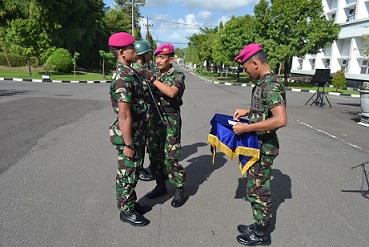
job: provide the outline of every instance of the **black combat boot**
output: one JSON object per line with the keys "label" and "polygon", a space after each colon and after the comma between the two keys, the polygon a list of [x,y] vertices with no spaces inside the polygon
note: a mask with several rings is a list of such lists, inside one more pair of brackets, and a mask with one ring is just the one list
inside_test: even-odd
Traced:
{"label": "black combat boot", "polygon": [[150,222],[149,220],[145,218],[145,217],[134,210],[126,212],[121,211],[120,214],[120,219],[124,222],[126,222],[134,226],[144,226],[149,224]]}
{"label": "black combat boot", "polygon": [[248,225],[241,225],[243,224],[238,225],[237,230],[238,228],[238,230],[241,234],[250,233],[257,228],[257,224],[255,223]]}
{"label": "black combat boot", "polygon": [[141,168],[140,172],[139,173],[139,179],[143,181],[149,181],[154,180],[154,179],[149,168]]}
{"label": "black combat boot", "polygon": [[136,202],[135,204],[135,208],[134,208],[136,212],[142,215],[143,215],[148,212],[152,210],[152,207],[148,205],[142,205]]}
{"label": "black combat boot", "polygon": [[[236,238],[238,242],[244,245],[250,246],[259,245],[270,245],[271,241],[271,238],[268,230],[268,226],[264,226],[264,227],[257,225],[254,224],[254,230],[248,233],[247,232],[241,235],[237,236],[237,238]],[[248,228],[248,230],[251,230],[251,224]]]}
{"label": "black combat boot", "polygon": [[179,207],[181,206],[187,201],[188,197],[185,193],[184,188],[182,187],[177,187],[175,193],[175,194],[171,203],[172,206],[175,207]]}
{"label": "black combat boot", "polygon": [[156,184],[157,184],[155,188],[150,192],[146,194],[147,198],[149,199],[153,199],[158,197],[167,193],[167,190],[165,182],[165,175],[161,173],[161,174],[158,175],[156,179]]}

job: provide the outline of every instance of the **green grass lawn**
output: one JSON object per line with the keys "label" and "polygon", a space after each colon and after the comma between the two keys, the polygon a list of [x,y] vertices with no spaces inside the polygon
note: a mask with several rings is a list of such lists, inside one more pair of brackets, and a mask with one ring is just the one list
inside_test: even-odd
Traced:
{"label": "green grass lawn", "polygon": [[[0,66],[0,78],[12,78],[35,79],[42,79],[42,75],[46,74],[46,71],[42,68],[31,68],[31,76],[27,67],[13,68],[8,67]],[[103,77],[102,74],[79,71],[76,72],[75,76],[73,72],[71,73],[62,73],[54,71],[50,71],[49,74],[51,80],[62,80],[71,81],[75,80],[82,81],[108,80],[110,80],[112,75],[108,74]]]}
{"label": "green grass lawn", "polygon": [[[42,79],[42,77],[46,72],[43,67],[35,68],[31,68],[31,76],[27,67],[13,68],[2,66],[0,66],[0,78],[12,78],[35,79]],[[51,80],[82,81],[110,80],[112,75],[106,74],[103,78],[102,74],[79,71],[77,71],[75,76],[73,73],[63,73],[53,71],[49,72]],[[241,83],[239,84],[248,83],[253,83],[248,76],[244,74],[240,74],[240,78],[238,82],[236,79],[237,75],[229,73],[227,74],[223,73],[221,77],[216,74],[208,75],[203,75],[197,72],[195,73],[206,79],[222,82]],[[289,82],[287,88],[293,88],[307,90],[311,90],[315,91],[319,88],[315,85],[310,83],[303,83]],[[327,92],[335,92],[345,94],[360,94],[359,91],[353,90],[337,90],[334,88],[326,87],[325,90]]]}
{"label": "green grass lawn", "polygon": [[[239,83],[241,84],[246,83],[254,83],[257,81],[251,81],[249,77],[248,76],[244,74],[240,74],[240,76],[239,81],[236,81],[237,76],[234,74],[228,73],[227,76],[224,72],[222,76],[213,76],[216,74],[210,75],[203,75],[199,73],[195,73],[198,75],[206,79],[222,82]],[[289,82],[287,87],[285,88],[290,88],[306,90],[310,90],[317,91],[318,89],[317,85],[315,85],[311,83],[307,83]],[[355,94],[359,95],[360,93],[359,91],[355,90],[351,90],[337,89],[329,87],[325,87],[325,92],[335,92],[343,94]],[[283,80],[282,76],[281,79]]]}

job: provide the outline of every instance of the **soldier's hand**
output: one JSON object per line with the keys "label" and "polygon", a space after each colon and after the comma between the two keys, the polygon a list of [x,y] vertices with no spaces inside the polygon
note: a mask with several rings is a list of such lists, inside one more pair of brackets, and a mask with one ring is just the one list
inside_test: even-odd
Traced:
{"label": "soldier's hand", "polygon": [[234,133],[238,135],[242,134],[243,133],[247,132],[247,124],[239,122],[232,127]]}
{"label": "soldier's hand", "polygon": [[150,84],[153,85],[154,81],[157,79],[155,75],[153,75],[149,80]]}
{"label": "soldier's hand", "polygon": [[124,147],[123,152],[123,153],[128,159],[132,159],[134,157],[135,151],[136,150],[126,147]]}
{"label": "soldier's hand", "polygon": [[249,114],[250,110],[244,109],[236,109],[235,113],[234,111],[233,119],[238,120],[240,119],[238,118],[245,116]]}
{"label": "soldier's hand", "polygon": [[142,75],[145,79],[150,80],[152,79],[152,75],[150,71],[147,70],[143,72]]}

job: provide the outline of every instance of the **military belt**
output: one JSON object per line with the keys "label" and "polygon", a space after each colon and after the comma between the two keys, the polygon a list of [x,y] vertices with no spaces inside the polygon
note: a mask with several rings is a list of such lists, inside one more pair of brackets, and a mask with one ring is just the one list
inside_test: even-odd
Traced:
{"label": "military belt", "polygon": [[162,107],[164,113],[177,113],[179,110],[179,108],[177,108],[170,106],[166,106]]}

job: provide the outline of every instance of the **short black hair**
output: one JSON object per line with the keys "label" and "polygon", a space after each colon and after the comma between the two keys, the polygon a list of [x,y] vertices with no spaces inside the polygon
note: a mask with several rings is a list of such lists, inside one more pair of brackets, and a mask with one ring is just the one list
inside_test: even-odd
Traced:
{"label": "short black hair", "polygon": [[266,64],[268,63],[268,59],[266,53],[265,54],[264,50],[260,50],[260,51],[253,55],[249,60],[252,59],[259,60],[262,64]]}
{"label": "short black hair", "polygon": [[119,53],[118,55],[119,48],[113,48],[111,47],[110,49],[112,53],[116,60],[118,59]]}

